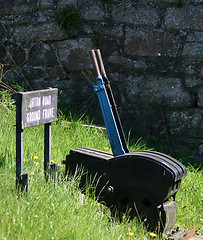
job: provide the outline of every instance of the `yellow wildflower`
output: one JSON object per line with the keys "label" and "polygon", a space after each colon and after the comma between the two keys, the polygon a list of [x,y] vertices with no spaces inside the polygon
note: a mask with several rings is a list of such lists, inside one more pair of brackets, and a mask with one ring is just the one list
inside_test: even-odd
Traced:
{"label": "yellow wildflower", "polygon": [[35,161],[34,160],[34,164],[39,165],[39,162]]}
{"label": "yellow wildflower", "polygon": [[54,160],[51,160],[51,163],[54,163]]}
{"label": "yellow wildflower", "polygon": [[134,236],[134,233],[130,232],[128,232],[127,235],[132,236]]}
{"label": "yellow wildflower", "polygon": [[156,237],[157,235],[154,233],[152,232],[148,234],[152,237]]}
{"label": "yellow wildflower", "polygon": [[26,161],[24,157],[23,160],[24,163]]}
{"label": "yellow wildflower", "polygon": [[36,160],[38,160],[39,157],[36,155],[34,155],[33,159]]}

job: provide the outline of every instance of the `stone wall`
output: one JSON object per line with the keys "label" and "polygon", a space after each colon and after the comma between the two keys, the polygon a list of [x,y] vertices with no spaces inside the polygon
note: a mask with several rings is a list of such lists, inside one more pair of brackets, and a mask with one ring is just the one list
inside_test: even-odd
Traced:
{"label": "stone wall", "polygon": [[[88,0],[0,0],[0,63],[4,63],[5,78],[11,83],[16,82],[30,89],[36,89],[50,87],[58,87],[60,94],[69,105],[74,102],[81,106],[91,109],[98,108],[98,102],[92,101],[93,89],[80,71],[92,68],[88,52],[97,45],[101,49],[107,72],[112,84],[122,119],[128,123],[128,127],[133,129],[145,136],[168,139],[177,150],[181,149],[202,159],[203,151],[203,20],[203,0],[148,0],[142,1],[136,0],[114,0],[110,1]],[[56,9],[63,8],[72,5],[79,11],[82,21],[78,28],[68,34],[63,30],[59,29],[59,25],[56,20]]]}

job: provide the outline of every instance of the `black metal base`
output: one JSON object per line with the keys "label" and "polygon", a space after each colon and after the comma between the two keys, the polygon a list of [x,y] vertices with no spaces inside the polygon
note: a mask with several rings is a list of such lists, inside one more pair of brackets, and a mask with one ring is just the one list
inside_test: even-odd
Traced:
{"label": "black metal base", "polygon": [[[112,209],[112,212],[120,213],[121,219],[123,214],[127,214],[130,218],[137,217],[146,222],[149,227],[162,232],[166,235],[171,232],[176,220],[176,208],[175,195],[179,189],[182,177],[187,175],[185,166],[175,159],[162,153],[147,151],[131,153],[115,157],[110,153],[90,148],[80,148],[71,150],[69,155],[66,158],[66,174],[68,171],[74,175],[77,169],[81,167],[84,169],[80,185],[81,189],[84,189],[91,180],[94,179],[95,193],[99,201]],[[173,201],[169,202],[169,198],[173,198]]]}

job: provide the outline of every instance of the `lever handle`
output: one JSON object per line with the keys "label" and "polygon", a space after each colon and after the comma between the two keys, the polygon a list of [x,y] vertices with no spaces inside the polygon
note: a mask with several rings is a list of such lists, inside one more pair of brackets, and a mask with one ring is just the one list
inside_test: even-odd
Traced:
{"label": "lever handle", "polygon": [[98,60],[100,65],[101,70],[101,74],[106,77],[106,73],[102,58],[101,54],[100,49],[96,49],[97,57]]}
{"label": "lever handle", "polygon": [[90,53],[90,55],[94,69],[98,77],[101,77],[101,75],[99,67],[97,60],[96,53],[95,55],[95,50],[91,50]]}

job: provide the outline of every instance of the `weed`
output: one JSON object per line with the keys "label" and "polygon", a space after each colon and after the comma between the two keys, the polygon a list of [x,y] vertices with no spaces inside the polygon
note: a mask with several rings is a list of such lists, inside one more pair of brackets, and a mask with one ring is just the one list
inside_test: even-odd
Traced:
{"label": "weed", "polygon": [[0,63],[0,83],[2,81],[3,75],[3,69],[4,65]]}
{"label": "weed", "polygon": [[172,27],[170,27],[169,30],[170,33],[174,33],[175,31],[176,30]]}
{"label": "weed", "polygon": [[73,32],[76,28],[81,22],[81,17],[79,13],[77,11],[73,6],[69,6],[69,7],[61,9],[62,10],[58,9],[57,12],[56,18],[59,24],[61,29],[65,29],[68,35],[72,30]]}
{"label": "weed", "polygon": [[176,5],[178,8],[182,8],[184,5],[184,4],[183,0],[178,0],[176,4]]}
{"label": "weed", "polygon": [[10,90],[12,93],[13,91],[13,89],[4,82],[5,78],[4,67],[4,65],[0,63],[0,88]]}
{"label": "weed", "polygon": [[99,48],[100,44],[99,42],[98,35],[92,34],[91,37],[91,41],[94,46],[94,47]]}
{"label": "weed", "polygon": [[112,2],[112,0],[97,0],[103,4],[107,4]]}

